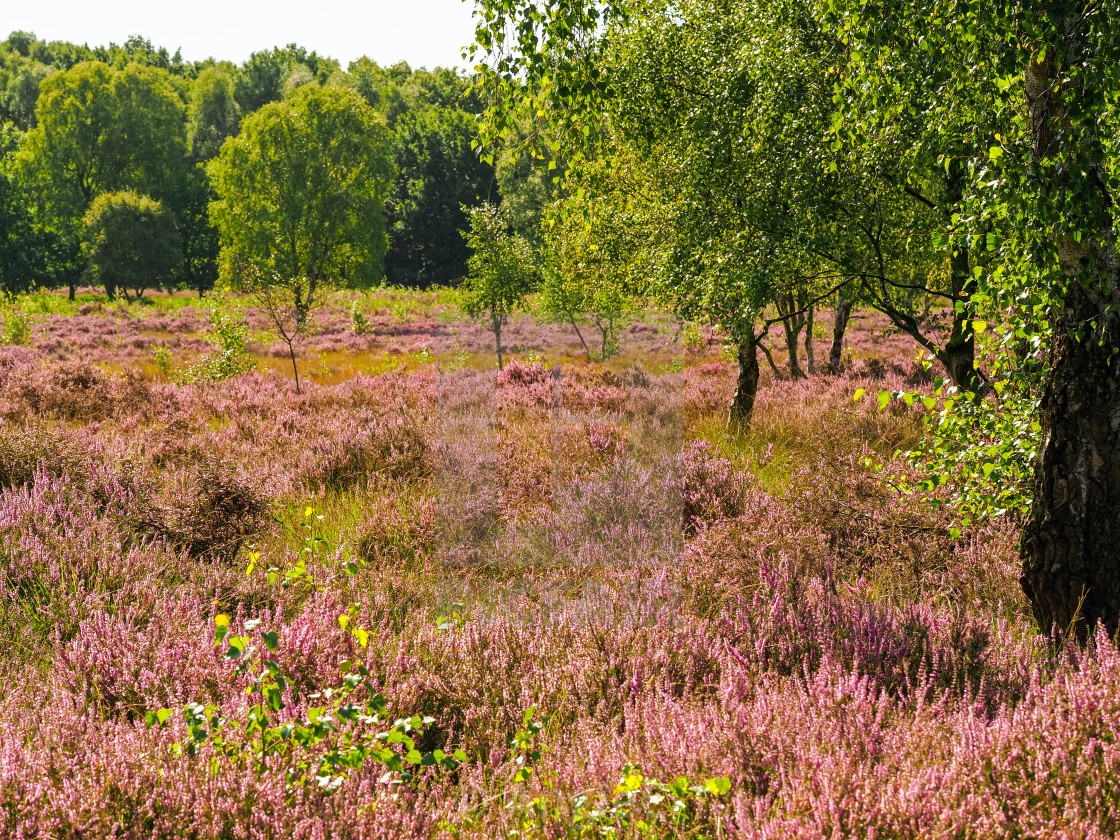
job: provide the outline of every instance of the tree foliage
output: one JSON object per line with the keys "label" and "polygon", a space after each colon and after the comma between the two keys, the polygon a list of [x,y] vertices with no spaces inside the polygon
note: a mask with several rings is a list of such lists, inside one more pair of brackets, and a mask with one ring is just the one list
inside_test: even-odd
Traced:
{"label": "tree foliage", "polygon": [[47,234],[35,225],[31,210],[21,194],[13,165],[15,154],[22,139],[21,133],[10,123],[0,125],[0,292],[9,295],[27,291],[46,280],[46,252],[48,247]]}
{"label": "tree foliage", "polygon": [[216,156],[226,138],[237,134],[241,117],[241,111],[235,97],[236,73],[231,65],[216,65],[202,70],[190,86],[188,113],[188,141],[192,159],[202,163]]}
{"label": "tree foliage", "polygon": [[173,220],[160,203],[146,196],[127,191],[104,193],[95,198],[83,220],[82,249],[88,259],[88,277],[94,284],[103,285],[109,298],[113,300],[119,288],[128,298],[131,291],[138,299],[147,289],[171,287],[176,279],[181,262],[179,236]]}
{"label": "tree foliage", "polygon": [[476,130],[475,120],[470,114],[457,109],[426,106],[409,111],[398,118],[394,128],[395,161],[398,172],[388,199],[389,247],[385,273],[391,282],[420,285],[449,282],[465,275],[469,252],[460,232],[468,224],[464,207],[473,206],[490,195],[494,176],[491,166],[482,160],[473,147]]}
{"label": "tree foliage", "polygon": [[[424,285],[463,277],[468,249],[457,232],[467,224],[460,206],[501,197],[492,169],[471,147],[479,104],[467,77],[456,70],[413,68],[403,61],[386,67],[362,57],[343,71],[336,61],[293,44],[257,52],[241,65],[218,61],[188,62],[140,37],[98,48],[43,40],[28,32],[13,32],[0,46],[0,124],[9,123],[30,156],[8,174],[7,208],[11,215],[5,261],[9,288],[78,283],[86,268],[80,247],[81,217],[95,196],[105,191],[132,190],[155,197],[176,217],[183,247],[182,284],[203,293],[212,287],[218,275],[219,235],[206,210],[214,196],[208,173],[198,166],[216,157],[227,138],[237,136],[242,119],[267,105],[291,99],[307,84],[356,90],[393,128],[393,154],[399,161],[387,202],[389,245],[385,270],[394,282]],[[154,83],[162,96],[145,100],[121,80],[139,75]],[[37,125],[38,108],[50,110],[49,133]],[[153,157],[151,139],[168,141]],[[507,178],[503,182],[513,194],[521,184]]]}
{"label": "tree foliage", "polygon": [[220,231],[222,271],[235,284],[249,266],[282,282],[308,278],[306,295],[300,296],[296,307],[306,313],[321,283],[362,287],[378,282],[382,277],[386,241],[384,205],[392,174],[390,138],[386,121],[352,90],[307,84],[286,101],[273,103],[244,119],[238,136],[228,141],[207,168],[218,198],[210,205],[210,216]]}
{"label": "tree foliage", "polygon": [[[584,199],[569,198],[551,208],[543,226],[546,230],[542,260],[542,281],[540,289],[541,312],[550,319],[570,324],[577,334],[590,362],[594,355],[603,361],[618,352],[618,332],[632,315],[633,293],[642,286],[641,250],[633,240],[633,230],[626,227],[624,209],[615,204],[605,204]],[[584,336],[584,330],[592,328],[599,334],[594,352]]]}
{"label": "tree foliage", "polygon": [[77,225],[97,194],[133,188],[161,198],[184,165],[186,138],[182,103],[165,72],[134,64],[119,71],[101,62],[81,62],[69,70],[52,75],[43,84],[36,110],[38,124],[29,132],[20,156],[25,183],[35,193],[52,225],[61,230]]}
{"label": "tree foliage", "polygon": [[537,275],[533,252],[526,240],[511,230],[508,220],[496,205],[485,203],[469,209],[470,229],[463,234],[472,253],[468,261],[469,274],[463,285],[462,306],[473,317],[485,317],[494,333],[498,367],[503,368],[502,329],[512,312],[522,305]]}

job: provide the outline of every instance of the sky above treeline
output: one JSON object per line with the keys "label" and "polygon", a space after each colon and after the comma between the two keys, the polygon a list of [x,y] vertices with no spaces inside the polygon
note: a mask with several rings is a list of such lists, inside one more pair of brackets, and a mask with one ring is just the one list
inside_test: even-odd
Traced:
{"label": "sky above treeline", "polygon": [[0,14],[0,40],[13,30],[33,31],[40,39],[65,41],[96,46],[122,42],[137,34],[173,53],[179,48],[184,59],[192,62],[210,57],[241,63],[254,51],[293,43],[339,60],[343,67],[363,54],[384,65],[404,60],[414,67],[466,67],[460,49],[473,39],[472,2],[460,0],[192,0],[176,2],[169,0],[34,0],[9,4]]}

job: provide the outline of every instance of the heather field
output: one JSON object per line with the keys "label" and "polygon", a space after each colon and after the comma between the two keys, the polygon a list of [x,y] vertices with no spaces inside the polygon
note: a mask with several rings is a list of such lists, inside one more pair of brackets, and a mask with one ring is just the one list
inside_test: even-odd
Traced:
{"label": "heather field", "polygon": [[[931,389],[932,376],[881,316],[855,313],[842,371],[793,380],[765,368],[751,430],[732,438],[723,424],[736,373],[718,342],[651,309],[620,333],[618,357],[590,364],[573,329],[519,314],[504,336],[511,360],[495,371],[490,333],[460,313],[453,293],[384,291],[334,296],[297,347],[303,387],[296,393],[285,346],[270,338],[259,312],[226,304],[246,325],[251,370],[214,382],[187,373],[215,358],[214,317],[205,301],[179,294],[132,305],[43,293],[23,299],[20,345],[0,346],[0,836],[16,838],[1004,838],[1112,838],[1120,829],[1120,651],[1102,634],[1081,649],[1038,635],[1020,586],[1016,523],[997,521],[957,533],[949,511],[897,490],[908,468],[898,456],[922,435],[921,408],[853,399],[858,389]],[[830,313],[818,315],[817,359],[827,358]]]}

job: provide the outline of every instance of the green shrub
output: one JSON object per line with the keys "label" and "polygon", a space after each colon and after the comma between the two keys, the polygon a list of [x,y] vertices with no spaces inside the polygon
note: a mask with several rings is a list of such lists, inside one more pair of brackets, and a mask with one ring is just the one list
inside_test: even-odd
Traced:
{"label": "green shrub", "polygon": [[210,328],[203,334],[212,349],[211,355],[186,369],[179,377],[179,381],[184,384],[223,380],[251,371],[256,363],[248,353],[249,336],[247,326],[243,319],[224,306],[215,306],[209,313]]}

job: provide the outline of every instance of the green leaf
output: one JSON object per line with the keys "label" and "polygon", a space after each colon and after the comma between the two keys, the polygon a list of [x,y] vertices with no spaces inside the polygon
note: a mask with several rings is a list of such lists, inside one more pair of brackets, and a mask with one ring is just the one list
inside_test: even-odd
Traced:
{"label": "green leaf", "polygon": [[878,401],[879,409],[882,410],[886,408],[891,399],[891,393],[888,391],[882,390],[878,392]]}
{"label": "green leaf", "polygon": [[226,636],[229,632],[230,616],[223,614],[219,614],[215,616],[215,645],[219,644]]}
{"label": "green leaf", "polygon": [[853,402],[859,402],[865,393],[865,388],[858,388],[854,393]]}
{"label": "green leaf", "polygon": [[704,786],[707,790],[716,795],[724,795],[730,792],[731,788],[731,783],[730,778],[725,776],[717,778],[710,779],[704,782]]}

